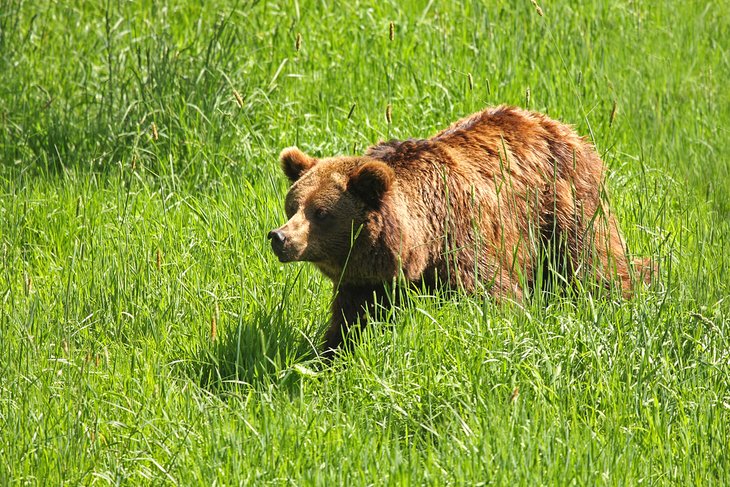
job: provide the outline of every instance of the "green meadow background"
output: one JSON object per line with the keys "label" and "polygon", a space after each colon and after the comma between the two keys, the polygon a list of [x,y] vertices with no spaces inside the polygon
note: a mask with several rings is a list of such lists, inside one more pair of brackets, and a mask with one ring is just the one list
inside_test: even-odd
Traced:
{"label": "green meadow background", "polygon": [[[730,8],[728,1],[540,1],[539,10],[529,1],[134,1],[79,2],[0,0],[0,485],[118,484],[249,485],[720,485],[730,483]],[[569,123],[593,141],[611,172],[608,187],[632,254],[652,257],[661,271],[657,281],[628,302],[579,291],[568,297],[537,297],[510,306],[468,296],[415,296],[386,323],[375,324],[357,349],[326,365],[315,354],[325,324],[331,285],[309,265],[280,265],[269,249],[266,232],[284,222],[283,197],[288,186],[276,163],[279,150],[293,144],[316,155],[359,153],[383,138],[425,137],[482,107],[504,103],[530,107]]]}

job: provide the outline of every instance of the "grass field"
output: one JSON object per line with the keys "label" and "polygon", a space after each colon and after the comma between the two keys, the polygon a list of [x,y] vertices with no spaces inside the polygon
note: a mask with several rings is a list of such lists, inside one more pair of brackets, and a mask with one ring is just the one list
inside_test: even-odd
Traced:
{"label": "grass field", "polygon": [[[0,484],[303,484],[718,485],[730,483],[730,6],[729,2],[541,1],[542,17],[530,1],[239,2],[75,2],[0,0]],[[500,103],[527,106],[567,122],[592,139],[611,171],[609,188],[631,252],[654,258],[662,276],[630,302],[594,297],[587,293],[505,306],[466,296],[414,296],[386,326],[374,327],[355,351],[325,366],[313,354],[326,324],[331,285],[309,265],[280,265],[269,248],[265,233],[284,221],[283,200],[287,185],[275,159],[281,148],[295,144],[315,155],[359,153],[382,138],[426,137],[463,115]]]}

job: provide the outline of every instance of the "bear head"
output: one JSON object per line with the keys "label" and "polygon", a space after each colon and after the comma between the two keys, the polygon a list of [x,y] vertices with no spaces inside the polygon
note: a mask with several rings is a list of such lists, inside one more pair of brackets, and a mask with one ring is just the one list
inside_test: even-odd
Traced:
{"label": "bear head", "polygon": [[[292,184],[286,197],[285,208],[288,222],[268,234],[274,252],[281,262],[301,261],[312,262],[327,276],[333,280],[341,279],[344,268],[352,268],[361,279],[366,280],[368,274],[378,274],[358,268],[364,265],[368,255],[383,254],[383,235],[385,224],[392,221],[387,209],[395,181],[394,170],[384,162],[367,157],[338,157],[319,159],[309,156],[293,146],[282,151],[280,158],[281,168]],[[378,279],[377,275],[371,275],[370,279]]]}

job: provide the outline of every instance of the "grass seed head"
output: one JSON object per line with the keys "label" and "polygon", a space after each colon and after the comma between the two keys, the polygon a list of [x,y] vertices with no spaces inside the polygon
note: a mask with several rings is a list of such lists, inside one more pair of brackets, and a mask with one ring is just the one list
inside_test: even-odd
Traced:
{"label": "grass seed head", "polygon": [[301,48],[302,40],[302,38],[301,33],[297,33],[295,43],[295,48],[296,52],[299,52]]}
{"label": "grass seed head", "polygon": [[243,108],[243,99],[239,92],[237,90],[233,89],[233,94],[237,104],[240,107],[238,108]]}
{"label": "grass seed head", "polygon": [[471,73],[468,73],[467,75],[468,81],[469,91],[472,91],[473,89],[473,78]]}
{"label": "grass seed head", "polygon": [[388,122],[389,126],[392,122],[392,108],[391,104],[388,104],[386,108],[386,112],[385,112],[387,124]]}
{"label": "grass seed head", "polygon": [[617,109],[617,103],[615,99],[614,98],[612,108],[609,119],[609,127],[611,127],[614,121],[616,115]]}
{"label": "grass seed head", "polygon": [[159,137],[158,132],[158,130],[156,125],[153,121],[151,124],[151,126],[152,136],[154,141],[157,141]]}
{"label": "grass seed head", "polygon": [[539,16],[543,16],[544,15],[543,11],[539,5],[538,4],[536,0],[531,0],[531,2]]}
{"label": "grass seed head", "polygon": [[156,252],[156,267],[159,272],[161,269],[161,252],[159,248],[158,248]]}
{"label": "grass seed head", "polygon": [[530,104],[531,93],[529,87],[526,88],[525,97],[525,107],[528,108]]}
{"label": "grass seed head", "polygon": [[392,41],[394,40],[395,32],[395,28],[394,23],[392,20],[389,24],[389,40]]}
{"label": "grass seed head", "polygon": [[215,342],[217,335],[217,322],[216,313],[215,311],[212,315],[211,320],[211,342]]}

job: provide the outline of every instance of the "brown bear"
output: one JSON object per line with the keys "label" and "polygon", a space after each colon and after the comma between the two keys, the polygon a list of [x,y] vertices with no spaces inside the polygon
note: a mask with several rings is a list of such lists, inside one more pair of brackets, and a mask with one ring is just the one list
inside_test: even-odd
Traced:
{"label": "brown bear", "polygon": [[335,284],[331,321],[325,337],[325,355],[331,355],[341,344],[351,326],[359,322],[383,297],[386,287],[401,278],[419,287],[444,286],[472,293],[482,288],[496,298],[522,299],[523,289],[532,287],[546,267],[561,273],[568,282],[581,279],[619,288],[625,296],[632,291],[632,275],[620,230],[605,201],[605,167],[592,145],[568,126],[540,114],[506,106],[487,109],[461,120],[426,140],[388,141],[369,148],[364,156],[316,159],[293,147],[281,152],[281,168],[292,183],[284,204],[288,222],[268,234],[279,261],[310,261]]}

